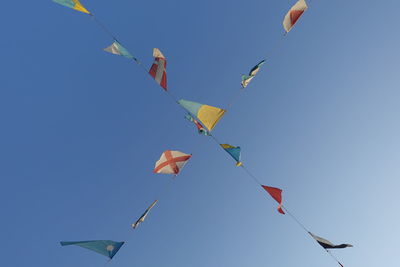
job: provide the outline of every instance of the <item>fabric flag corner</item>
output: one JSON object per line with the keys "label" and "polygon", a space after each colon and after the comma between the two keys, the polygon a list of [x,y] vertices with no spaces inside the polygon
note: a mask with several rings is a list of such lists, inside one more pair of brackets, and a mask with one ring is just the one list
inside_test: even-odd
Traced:
{"label": "fabric flag corner", "polygon": [[153,52],[154,62],[149,71],[149,73],[160,86],[166,91],[167,91],[167,79],[166,68],[167,64],[166,59],[159,49],[154,47]]}
{"label": "fabric flag corner", "polygon": [[182,107],[186,109],[189,113],[195,115],[200,121],[208,130],[208,131],[212,131],[213,129],[225,113],[226,111],[223,109],[190,101],[181,99],[178,102]]}
{"label": "fabric flag corner", "polygon": [[292,7],[284,17],[283,26],[287,34],[290,30],[291,30],[298,20],[303,14],[307,9],[308,7],[305,1],[306,0],[298,0],[295,5],[292,6]]}
{"label": "fabric flag corner", "polygon": [[125,57],[129,59],[132,59],[136,61],[138,60],[124,47],[118,42],[116,41],[114,41],[111,45],[103,49],[103,50],[112,54],[119,55]]}
{"label": "fabric flag corner", "polygon": [[52,0],[57,3],[65,6],[70,8],[87,14],[92,14],[78,1],[80,0]]}
{"label": "fabric flag corner", "polygon": [[285,213],[282,208],[283,204],[282,203],[282,190],[278,188],[266,186],[265,185],[261,185],[263,189],[269,193],[271,197],[279,203],[278,207],[277,209],[279,213],[284,214],[286,214]]}

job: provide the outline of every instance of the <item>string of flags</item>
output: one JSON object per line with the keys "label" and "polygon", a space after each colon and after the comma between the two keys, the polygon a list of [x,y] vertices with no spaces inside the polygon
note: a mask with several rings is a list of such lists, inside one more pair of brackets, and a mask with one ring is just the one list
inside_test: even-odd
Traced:
{"label": "string of flags", "polygon": [[[145,71],[153,78],[158,85],[174,99],[174,101],[187,111],[185,118],[195,125],[199,134],[212,137],[215,142],[236,161],[236,166],[243,168],[249,176],[271,196],[278,204],[277,210],[281,214],[287,214],[295,220],[322,248],[326,250],[339,265],[344,266],[331,254],[330,249],[339,249],[353,246],[349,244],[342,244],[336,245],[325,239],[313,234],[305,228],[303,224],[283,206],[282,190],[278,188],[264,185],[244,166],[241,160],[241,148],[226,144],[221,143],[210,133],[225,114],[227,110],[216,107],[182,99],[178,100],[169,92],[167,84],[167,60],[161,51],[157,48],[153,49],[154,62],[148,71],[143,67],[138,59],[131,54],[96,18],[93,14],[86,9],[78,0],[53,0],[54,2],[75,10],[92,16],[103,30],[113,38],[113,43],[104,49],[104,51],[130,59],[141,65]],[[175,177],[180,173],[192,155],[177,151],[167,150],[162,153],[160,158],[155,164],[154,173],[171,174]],[[91,241],[74,241],[68,242],[64,241],[60,242],[62,246],[76,245],[91,250],[107,257],[111,260],[124,244],[124,242],[118,242],[107,240],[95,240]],[[283,20],[283,26],[285,34],[289,33],[308,7],[305,0],[298,0],[288,11]],[[241,88],[243,89],[247,87],[260,70],[262,65],[266,63],[264,58],[249,71],[249,75],[242,75],[241,80]],[[151,204],[144,212],[131,226],[134,230],[144,221],[150,212],[158,202],[158,199],[151,203]]]}

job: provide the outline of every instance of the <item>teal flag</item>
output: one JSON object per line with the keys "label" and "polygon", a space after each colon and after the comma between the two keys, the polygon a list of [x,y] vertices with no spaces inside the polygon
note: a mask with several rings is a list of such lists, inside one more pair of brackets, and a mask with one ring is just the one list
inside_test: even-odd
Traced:
{"label": "teal flag", "polygon": [[241,154],[241,148],[239,147],[235,147],[228,144],[221,144],[221,147],[233,158],[237,161],[236,167],[237,166],[241,166],[242,164],[241,160],[240,162]]}
{"label": "teal flag", "polygon": [[136,61],[138,60],[124,47],[118,42],[116,41],[114,41],[113,44],[112,44],[106,48],[104,48],[104,51],[117,55],[123,56],[129,59],[133,59]]}
{"label": "teal flag", "polygon": [[108,257],[112,259],[116,253],[117,253],[124,243],[125,242],[118,242],[107,240],[94,240],[92,241],[76,241],[66,242],[62,241],[59,243],[63,246],[74,245],[82,247],[91,250]]}

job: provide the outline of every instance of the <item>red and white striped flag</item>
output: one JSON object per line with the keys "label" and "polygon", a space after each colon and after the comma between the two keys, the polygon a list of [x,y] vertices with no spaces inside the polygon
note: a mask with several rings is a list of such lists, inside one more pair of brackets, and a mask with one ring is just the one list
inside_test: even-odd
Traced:
{"label": "red and white striped flag", "polygon": [[301,16],[307,9],[308,7],[305,1],[306,0],[299,0],[289,11],[285,16],[283,23],[283,26],[287,34],[289,32]]}
{"label": "red and white striped flag", "polygon": [[159,49],[155,48],[153,50],[153,57],[155,58],[154,62],[149,71],[149,73],[162,88],[167,91],[167,83],[166,66],[167,64],[166,59]]}

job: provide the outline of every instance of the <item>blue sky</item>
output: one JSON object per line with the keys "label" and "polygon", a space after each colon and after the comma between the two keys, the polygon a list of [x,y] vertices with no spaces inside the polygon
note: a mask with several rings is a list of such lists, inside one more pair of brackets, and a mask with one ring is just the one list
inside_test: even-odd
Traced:
{"label": "blue sky", "polygon": [[[112,42],[88,16],[48,1],[3,2],[1,55],[0,98],[0,169],[1,230],[4,266],[103,266],[107,258],[80,248],[60,247],[59,240],[108,239],[127,242],[108,266],[190,266],[195,267],[336,266],[335,262],[288,217],[276,213],[276,204],[209,138],[197,135],[193,126],[184,120],[184,112],[137,66],[126,59],[101,51]],[[178,97],[224,108],[240,85],[240,76],[266,56],[267,61],[262,70],[216,127],[214,133],[222,142],[241,146],[243,162],[264,184],[283,188],[285,204],[311,231],[336,243],[352,243],[356,247],[333,252],[347,266],[398,266],[396,258],[400,219],[398,194],[400,170],[399,111],[399,37],[397,33],[398,1],[373,2],[359,1],[311,1],[309,10],[282,42],[282,18],[294,1],[141,1],[101,1],[87,0],[81,2],[110,28],[128,50],[149,67],[152,62],[152,49],[157,46],[168,59],[168,87]],[[154,175],[152,170],[162,151],[172,149],[194,154],[192,158],[175,182],[165,175]],[[160,196],[159,202],[145,222],[135,232],[129,227],[153,200]],[[169,191],[159,196],[169,183]]]}

